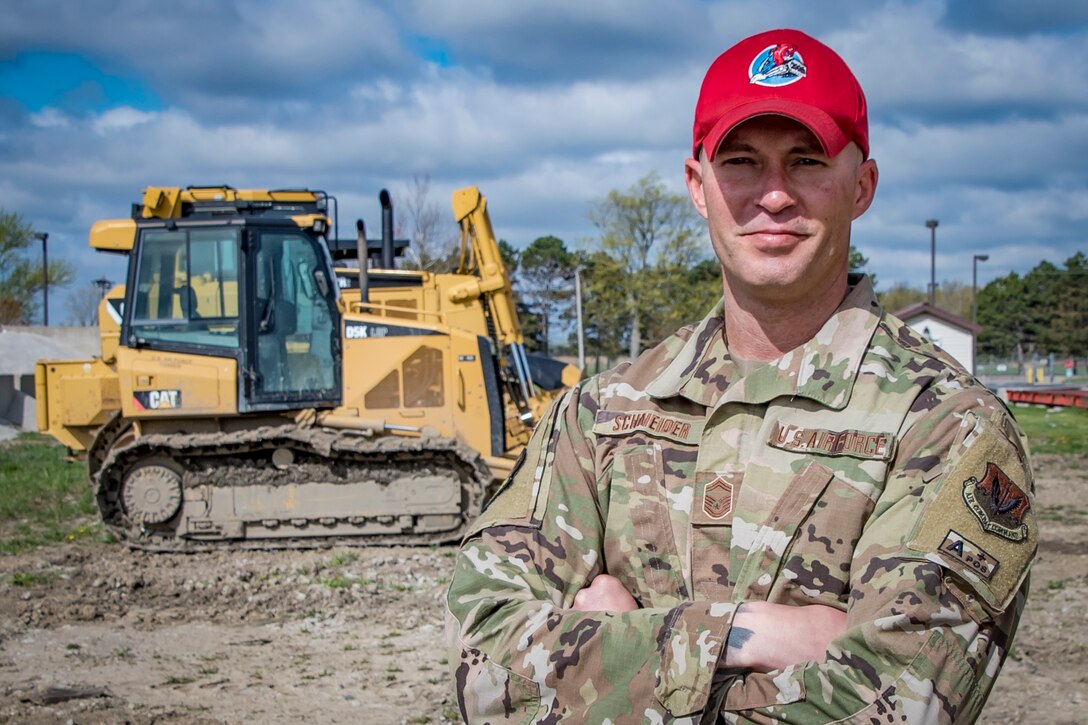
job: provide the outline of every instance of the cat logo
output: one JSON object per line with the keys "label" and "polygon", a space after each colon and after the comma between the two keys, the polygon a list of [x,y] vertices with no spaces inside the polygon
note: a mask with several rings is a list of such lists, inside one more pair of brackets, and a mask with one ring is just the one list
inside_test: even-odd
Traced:
{"label": "cat logo", "polygon": [[181,408],[181,391],[174,389],[139,391],[134,392],[133,402],[138,410],[168,410]]}

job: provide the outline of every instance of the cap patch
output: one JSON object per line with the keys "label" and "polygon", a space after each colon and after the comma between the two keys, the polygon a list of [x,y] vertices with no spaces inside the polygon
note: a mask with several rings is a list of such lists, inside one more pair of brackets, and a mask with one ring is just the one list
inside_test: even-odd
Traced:
{"label": "cap patch", "polygon": [[973,476],[963,482],[963,499],[985,531],[993,533],[1012,541],[1021,541],[1028,536],[1028,528],[1023,519],[1029,508],[1028,496],[993,462],[988,462],[981,482]]}
{"label": "cap patch", "polygon": [[752,61],[749,68],[750,83],[763,86],[774,87],[789,85],[807,76],[807,68],[800,53],[793,43],[778,43],[769,46],[759,53]]}

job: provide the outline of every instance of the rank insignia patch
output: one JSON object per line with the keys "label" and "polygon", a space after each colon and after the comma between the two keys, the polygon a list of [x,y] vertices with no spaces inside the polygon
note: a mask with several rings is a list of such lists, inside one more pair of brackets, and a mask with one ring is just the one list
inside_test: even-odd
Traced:
{"label": "rank insignia patch", "polygon": [[963,499],[982,527],[986,531],[1016,542],[1026,539],[1028,535],[1028,526],[1022,521],[1029,508],[1029,499],[1025,492],[1015,483],[994,463],[988,462],[981,482],[973,476],[963,482]]}
{"label": "rank insignia patch", "polygon": [[711,520],[723,520],[732,512],[733,485],[721,477],[717,477],[705,486],[703,500],[703,511]]}

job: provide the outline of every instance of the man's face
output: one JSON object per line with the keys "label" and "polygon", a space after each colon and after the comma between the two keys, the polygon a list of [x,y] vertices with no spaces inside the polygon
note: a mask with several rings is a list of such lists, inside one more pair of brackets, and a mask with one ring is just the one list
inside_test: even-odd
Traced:
{"label": "man's face", "polygon": [[748,120],[726,135],[712,161],[705,152],[686,163],[686,177],[692,200],[700,214],[708,219],[712,243],[723,268],[725,285],[734,295],[773,305],[814,302],[822,295],[838,295],[837,303],[845,293],[851,222],[870,206],[877,182],[876,162],[863,160],[861,150],[852,142],[835,157],[827,157],[816,137],[802,124],[786,117],[767,115]]}

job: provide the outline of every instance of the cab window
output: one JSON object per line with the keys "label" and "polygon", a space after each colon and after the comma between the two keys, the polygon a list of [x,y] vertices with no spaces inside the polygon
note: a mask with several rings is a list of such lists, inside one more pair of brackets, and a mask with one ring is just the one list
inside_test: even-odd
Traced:
{"label": "cab window", "polygon": [[330,284],[324,273],[324,261],[312,240],[302,234],[264,232],[261,236],[256,271],[253,319],[257,336],[257,364],[260,391],[266,395],[320,393],[334,390],[336,383],[335,339],[338,330],[332,308],[333,300]]}
{"label": "cab window", "polygon": [[145,230],[141,240],[130,328],[130,333],[141,341],[154,341],[236,349],[239,345],[239,232],[233,229],[179,231]]}

